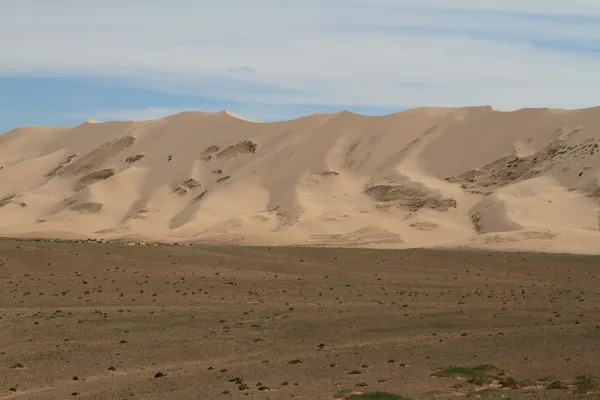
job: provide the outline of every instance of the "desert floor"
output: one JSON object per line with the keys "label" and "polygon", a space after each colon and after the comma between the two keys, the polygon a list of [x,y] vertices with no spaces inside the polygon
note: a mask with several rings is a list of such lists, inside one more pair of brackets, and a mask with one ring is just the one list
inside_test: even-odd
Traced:
{"label": "desert floor", "polygon": [[[485,395],[521,399],[599,398],[600,384],[590,376],[600,375],[600,257],[471,251],[407,250],[398,251],[284,247],[153,246],[0,240],[0,399],[240,399],[331,399],[344,388],[364,392],[384,391],[420,399]],[[446,366],[472,366],[491,364],[507,373],[491,368],[476,374],[484,380],[468,385],[464,380],[431,376]]]}

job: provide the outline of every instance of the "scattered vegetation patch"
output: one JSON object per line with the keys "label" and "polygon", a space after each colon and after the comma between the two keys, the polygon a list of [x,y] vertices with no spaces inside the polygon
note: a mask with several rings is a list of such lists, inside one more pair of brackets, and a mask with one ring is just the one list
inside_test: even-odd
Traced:
{"label": "scattered vegetation patch", "polygon": [[547,389],[561,390],[566,389],[569,387],[566,385],[561,381],[552,381],[547,387]]}
{"label": "scattered vegetation patch", "polygon": [[182,196],[186,195],[188,191],[184,188],[182,186],[178,186],[174,188],[173,187],[173,192],[178,195],[181,196]]}
{"label": "scattered vegetation patch", "polygon": [[192,178],[189,178],[184,181],[181,185],[179,185],[173,189],[174,193],[178,194],[178,195],[182,196],[188,193],[188,191],[192,191],[197,189],[201,187],[202,186],[200,182]]}
{"label": "scattered vegetation patch", "polygon": [[453,366],[444,367],[433,373],[432,376],[459,379],[463,381],[452,386],[450,391],[442,394],[448,396],[463,396],[481,398],[497,398],[508,397],[512,390],[534,391],[539,390],[559,390],[566,391],[574,395],[573,399],[600,399],[600,378],[590,375],[582,375],[575,378],[562,381],[552,376],[533,380],[519,381],[507,375],[503,370],[491,365],[480,365],[475,367]]}
{"label": "scattered vegetation patch", "polygon": [[24,365],[18,362],[15,363],[9,368],[14,369],[20,369],[24,368]]}
{"label": "scattered vegetation patch", "polygon": [[193,199],[192,202],[193,203],[200,201],[207,193],[207,191],[205,190]]}
{"label": "scattered vegetation patch", "polygon": [[439,227],[439,225],[435,223],[429,222],[416,222],[412,224],[411,223],[410,227],[420,230],[425,231],[431,231]]}
{"label": "scattered vegetation patch", "polygon": [[186,179],[183,183],[182,186],[186,187],[187,189],[194,190],[200,187],[201,187],[201,183],[198,181],[192,178],[188,178],[190,179]]}
{"label": "scattered vegetation patch", "polygon": [[66,174],[79,175],[85,174],[93,171],[109,159],[116,156],[130,146],[135,142],[135,138],[129,136],[114,139],[104,144],[70,163],[56,173],[57,176]]}
{"label": "scattered vegetation patch", "polygon": [[324,176],[338,176],[339,174],[339,173],[335,171],[330,170],[328,171],[323,172],[319,175]]}
{"label": "scattered vegetation patch", "polygon": [[133,163],[138,161],[144,157],[145,157],[145,154],[135,154],[137,155],[130,156],[126,158],[125,162],[129,163]]}
{"label": "scattered vegetation patch", "polygon": [[478,212],[471,215],[470,217],[474,228],[477,233],[482,233],[483,229],[483,225],[481,223],[482,217],[483,219],[483,214]]}
{"label": "scattered vegetation patch", "polygon": [[8,204],[14,199],[16,195],[14,194],[12,194],[10,195],[0,199],[0,208],[3,207]]}
{"label": "scattered vegetation patch", "polygon": [[600,199],[600,183],[595,180],[589,184],[585,187],[583,189],[586,196],[591,198],[594,199]]}
{"label": "scattered vegetation patch", "polygon": [[[584,143],[570,147],[565,139],[579,132],[580,128],[569,131],[559,127],[552,135],[557,138],[550,143],[544,148],[532,154],[522,157],[516,151],[512,154],[508,155],[480,168],[469,170],[459,175],[446,178],[450,182],[460,183],[462,188],[470,192],[477,193],[485,192],[514,183],[537,177],[561,161],[573,159],[584,160],[589,157],[593,157],[598,147],[597,143]],[[578,176],[584,175],[580,172]]]}
{"label": "scattered vegetation patch", "polygon": [[201,154],[201,159],[204,161],[210,161],[215,153],[219,151],[220,147],[216,145],[214,145],[207,147]]}
{"label": "scattered vegetation patch", "polygon": [[443,197],[439,191],[432,190],[418,183],[411,182],[404,184],[386,184],[369,186],[363,192],[377,202],[386,203],[392,202],[399,207],[407,209],[409,211],[414,212],[424,208],[428,208],[440,211],[447,211],[448,209],[457,207],[457,203],[456,199]]}
{"label": "scattered vegetation patch", "polygon": [[100,212],[103,208],[103,204],[101,203],[90,202],[86,202],[74,206],[70,209],[77,212],[92,213],[96,213]]}
{"label": "scattered vegetation patch", "polygon": [[94,183],[98,181],[105,180],[115,175],[114,169],[103,169],[101,170],[92,172],[82,177],[76,181],[75,186],[75,191],[79,191],[83,189],[89,185]]}
{"label": "scattered vegetation patch", "polygon": [[55,176],[61,172],[64,168],[66,166],[76,157],[76,153],[68,157],[56,167],[47,173],[44,177],[51,177]]}
{"label": "scattered vegetation patch", "polygon": [[428,391],[425,395],[426,397],[437,398],[443,398],[448,397],[448,393],[446,391],[437,389],[435,390]]}
{"label": "scattered vegetation patch", "polygon": [[574,392],[577,394],[600,394],[600,379],[596,377],[589,375],[582,375],[575,378],[575,388]]}
{"label": "scattered vegetation patch", "polygon": [[233,145],[229,146],[225,149],[215,155],[215,158],[234,158],[238,156],[238,155],[250,153],[253,154],[255,153],[258,145],[250,140],[245,140]]}
{"label": "scattered vegetation patch", "polygon": [[346,390],[342,390],[335,393],[333,397],[336,399],[346,399],[354,395],[359,395],[363,393],[361,392],[353,390],[344,389]]}
{"label": "scattered vegetation patch", "polygon": [[484,389],[478,390],[472,392],[467,395],[467,397],[480,398],[490,398],[488,397],[499,398],[508,397],[506,392],[503,391],[499,389],[493,388],[488,388]]}
{"label": "scattered vegetation patch", "polygon": [[338,399],[353,400],[412,400],[409,398],[401,395],[385,392],[360,392],[349,390],[343,390],[334,394],[334,398]]}
{"label": "scattered vegetation patch", "polygon": [[451,366],[445,367],[432,374],[432,376],[439,377],[446,377],[462,379],[466,380],[469,384],[476,385],[484,385],[493,383],[494,381],[499,382],[505,380],[506,373],[502,370],[494,366],[485,364],[473,367],[455,366]]}

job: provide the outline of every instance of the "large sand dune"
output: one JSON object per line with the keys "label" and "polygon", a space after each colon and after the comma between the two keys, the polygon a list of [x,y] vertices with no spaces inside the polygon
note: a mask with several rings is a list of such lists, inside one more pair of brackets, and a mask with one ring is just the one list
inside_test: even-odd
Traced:
{"label": "large sand dune", "polygon": [[347,111],[334,114],[315,114],[287,122],[263,123],[245,120],[225,111],[217,113],[188,112],[153,121],[96,123],[92,120],[75,127],[24,127],[0,135],[0,236],[116,239],[153,241],[384,247],[436,247],[440,246],[600,253],[600,108],[577,110],[526,109],[513,112],[500,112],[487,107],[449,109],[420,108],[380,117],[361,116]]}

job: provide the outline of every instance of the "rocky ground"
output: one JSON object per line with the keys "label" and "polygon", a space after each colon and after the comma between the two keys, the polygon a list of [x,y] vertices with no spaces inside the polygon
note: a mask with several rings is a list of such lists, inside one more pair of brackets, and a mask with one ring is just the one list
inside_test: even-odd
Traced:
{"label": "rocky ground", "polygon": [[429,398],[600,399],[600,264],[600,257],[584,256],[420,250],[389,251],[300,248],[177,246],[129,246],[113,244],[1,240],[0,246],[0,399],[244,399],[374,399]]}

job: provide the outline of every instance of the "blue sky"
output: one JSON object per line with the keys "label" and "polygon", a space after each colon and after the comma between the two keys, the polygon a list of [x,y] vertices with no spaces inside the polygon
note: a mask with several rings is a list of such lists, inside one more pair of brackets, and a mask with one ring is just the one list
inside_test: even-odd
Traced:
{"label": "blue sky", "polygon": [[509,110],[524,107],[579,108],[600,105],[600,0],[307,0],[299,1],[277,0],[179,0],[170,2],[159,0],[20,0],[2,2],[0,27],[0,47],[0,132],[22,125],[73,125],[89,118],[100,120],[152,119],[185,110],[217,111],[226,109],[246,117],[266,121],[288,119],[314,112],[330,112],[345,109],[367,114],[385,114],[409,107],[487,105]]}

